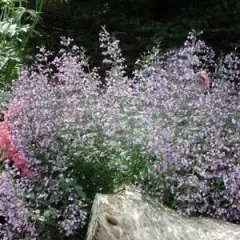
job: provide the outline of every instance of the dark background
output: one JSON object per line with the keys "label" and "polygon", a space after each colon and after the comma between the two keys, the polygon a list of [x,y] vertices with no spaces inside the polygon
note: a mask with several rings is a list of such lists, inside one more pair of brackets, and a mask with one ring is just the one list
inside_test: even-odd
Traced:
{"label": "dark background", "polygon": [[159,0],[123,0],[115,1],[111,0],[107,1],[103,0],[69,0],[67,4],[62,4],[48,0],[45,2],[42,15],[42,19],[38,24],[37,29],[42,35],[42,37],[37,37],[33,40],[35,45],[45,44],[48,48],[55,50],[59,49],[59,36],[69,36],[73,38],[77,44],[85,47],[89,56],[91,56],[90,63],[99,65],[100,57],[98,42],[98,35],[102,25],[106,25],[106,29],[118,39],[124,55],[127,59],[128,70],[131,71],[136,58],[143,52],[149,49],[160,41],[163,51],[173,48],[181,46],[186,38],[188,32],[192,29],[199,30],[203,30],[202,39],[218,53],[232,51],[240,46],[240,0],[167,0],[163,1]]}

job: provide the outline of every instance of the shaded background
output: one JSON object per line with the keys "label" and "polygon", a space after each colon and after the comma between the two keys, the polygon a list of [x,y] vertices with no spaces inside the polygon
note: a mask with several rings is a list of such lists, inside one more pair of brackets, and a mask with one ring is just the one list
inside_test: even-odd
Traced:
{"label": "shaded background", "polygon": [[[98,41],[98,35],[102,25],[106,25],[106,29],[118,39],[124,55],[127,59],[128,73],[133,69],[133,64],[142,52],[146,51],[160,41],[163,51],[177,47],[182,45],[190,29],[203,30],[202,38],[208,45],[212,46],[217,53],[232,51],[240,46],[240,0],[167,0],[163,1],[159,0],[121,0],[117,1],[109,0],[69,0],[67,4],[61,4],[55,1],[49,0],[45,2],[42,15],[42,19],[38,24],[37,29],[42,35],[42,37],[35,37],[32,41],[38,45],[43,44],[53,50],[59,49],[59,36],[66,36],[72,37],[78,45],[84,46],[87,51],[88,56],[91,56],[90,63],[99,65],[100,60],[100,55]],[[30,3],[34,8],[34,0]]]}

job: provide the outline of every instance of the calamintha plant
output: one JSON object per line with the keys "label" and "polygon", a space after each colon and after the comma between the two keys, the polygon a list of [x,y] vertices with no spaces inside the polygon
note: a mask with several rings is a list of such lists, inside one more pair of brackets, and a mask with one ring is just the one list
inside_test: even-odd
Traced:
{"label": "calamintha plant", "polygon": [[[29,207],[37,212],[37,228],[39,239],[48,237],[54,233],[59,239],[63,238],[61,234],[70,235],[72,240],[80,235],[78,229],[84,225],[89,208],[86,208],[86,203],[90,204],[96,192],[108,192],[118,184],[128,182],[136,184],[147,194],[187,215],[199,214],[238,222],[240,209],[238,185],[239,177],[239,121],[240,108],[239,93],[234,90],[228,78],[237,74],[238,68],[224,68],[225,62],[216,63],[213,51],[191,33],[183,47],[163,55],[158,47],[136,62],[140,69],[135,71],[133,78],[128,78],[125,73],[124,59],[121,54],[118,40],[112,39],[107,31],[103,28],[100,34],[100,45],[104,60],[109,66],[104,81],[99,77],[98,68],[90,69],[84,51],[73,45],[70,39],[61,39],[63,47],[51,63],[47,60],[51,54],[42,46],[36,58],[36,63],[24,69],[12,87],[12,101],[18,102],[18,110],[9,115],[6,120],[9,125],[14,146],[21,150],[35,174],[27,196]],[[208,74],[212,84],[203,87],[201,78],[211,64],[217,71]],[[232,63],[239,60],[236,55]]]}

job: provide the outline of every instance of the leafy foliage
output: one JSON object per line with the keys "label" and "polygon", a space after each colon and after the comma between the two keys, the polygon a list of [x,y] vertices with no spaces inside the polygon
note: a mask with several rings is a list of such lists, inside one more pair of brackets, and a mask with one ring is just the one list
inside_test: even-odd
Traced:
{"label": "leafy foliage", "polygon": [[1,84],[4,84],[8,81],[17,76],[19,72],[22,61],[24,55],[23,55],[28,39],[31,34],[35,24],[39,19],[39,12],[29,9],[25,8],[25,1],[19,0],[9,0],[7,1],[2,1],[1,4],[2,10],[0,20],[0,50],[1,48],[0,57],[0,61],[1,63],[0,68],[1,80]]}
{"label": "leafy foliage", "polygon": [[[35,27],[37,23],[40,19],[40,13],[42,9],[43,4],[44,0],[36,0],[35,9],[36,10],[28,8],[29,2],[28,0],[5,0],[0,2],[1,7],[0,24],[0,88],[2,88],[12,80],[12,79],[17,77],[20,71],[21,66],[26,55],[29,47],[28,45],[29,39],[35,33]],[[62,0],[58,2],[66,2]]]}

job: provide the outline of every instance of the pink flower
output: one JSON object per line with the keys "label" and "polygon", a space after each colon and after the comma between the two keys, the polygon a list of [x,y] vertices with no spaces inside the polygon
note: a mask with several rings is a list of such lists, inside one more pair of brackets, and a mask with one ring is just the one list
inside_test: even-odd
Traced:
{"label": "pink flower", "polygon": [[210,86],[210,80],[207,72],[203,70],[200,72],[200,84],[202,88],[209,88]]}
{"label": "pink flower", "polygon": [[0,123],[0,150],[3,154],[2,153],[2,158],[6,160],[7,159],[11,161],[17,168],[21,170],[21,175],[24,176],[28,175],[33,172],[28,168],[27,163],[27,162],[24,158],[19,152],[19,151],[12,146],[12,142],[11,137],[9,132],[9,128],[7,123],[6,120],[1,122]]}
{"label": "pink flower", "polygon": [[5,121],[1,122],[0,123],[0,149],[1,151],[5,151],[10,148],[11,144],[11,142],[8,132],[8,127]]}

